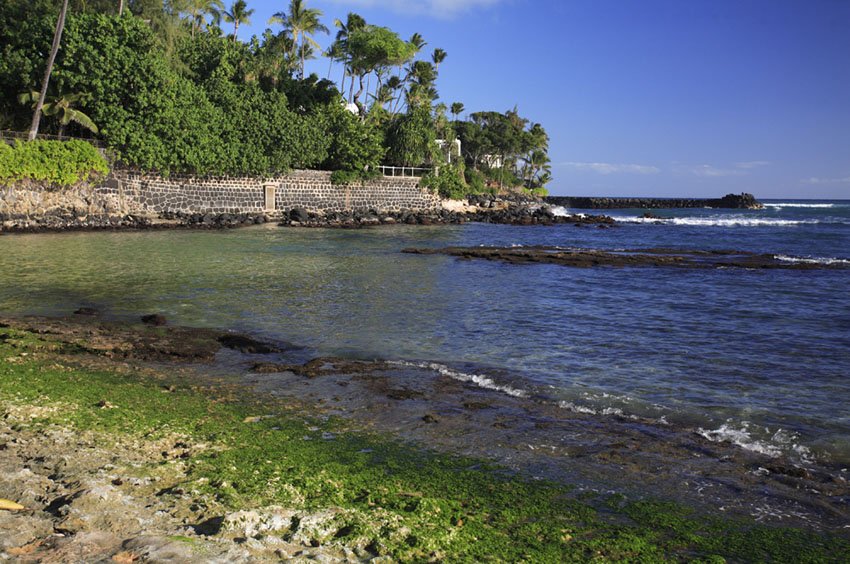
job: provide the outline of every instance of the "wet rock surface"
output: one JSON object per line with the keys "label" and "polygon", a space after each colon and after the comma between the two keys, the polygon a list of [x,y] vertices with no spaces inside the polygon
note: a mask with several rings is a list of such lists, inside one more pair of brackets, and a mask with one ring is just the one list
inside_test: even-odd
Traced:
{"label": "wet rock surface", "polygon": [[800,259],[784,260],[774,254],[729,250],[689,250],[656,248],[621,250],[576,249],[560,247],[538,246],[534,247],[456,247],[434,248],[405,248],[402,253],[428,255],[439,254],[457,257],[463,259],[479,259],[504,262],[511,264],[551,264],[563,266],[585,268],[602,266],[617,267],[665,267],[698,269],[717,268],[772,269],[805,270],[822,269],[848,269],[848,263],[839,261],[828,263]]}
{"label": "wet rock surface", "polygon": [[403,439],[443,451],[496,461],[516,472],[574,484],[588,492],[618,491],[637,498],[654,497],[695,505],[708,514],[736,515],[779,524],[840,530],[850,517],[850,486],[841,468],[813,464],[803,467],[793,461],[752,452],[723,441],[712,441],[693,429],[636,417],[575,412],[539,391],[513,395],[478,385],[482,382],[511,390],[510,374],[478,372],[476,382],[467,371],[447,370],[444,366],[386,361],[355,361],[321,356],[301,365],[276,365],[274,369],[258,370],[255,364],[242,381],[261,394],[313,404],[315,412],[345,418],[360,427],[399,435]]}
{"label": "wet rock surface", "polygon": [[[217,331],[100,321],[75,315],[67,319],[1,318],[0,325],[45,334],[65,344],[58,351],[79,360],[95,354],[107,368],[117,360],[161,369],[163,360],[180,363],[180,379],[211,383],[225,375],[226,384],[288,406],[296,405],[317,417],[339,417],[349,422],[352,429],[376,431],[434,449],[494,461],[517,473],[569,483],[586,492],[621,492],[633,498],[654,497],[688,503],[709,514],[742,516],[763,522],[842,532],[850,517],[850,489],[845,470],[820,463],[807,464],[747,451],[727,442],[711,440],[693,429],[625,415],[575,412],[540,390],[521,390],[515,376],[507,372],[466,366],[452,368],[439,364],[308,356],[285,346],[271,345],[278,352],[249,352],[258,339],[240,335],[241,347],[224,347]],[[343,561],[368,560],[374,556],[362,547],[324,546],[321,540],[334,535],[339,510],[328,508],[311,513],[283,507],[268,507],[229,513],[208,499],[201,504],[181,482],[192,453],[215,447],[176,436],[117,444],[67,429],[30,429],[26,422],[52,406],[20,407],[0,401],[0,492],[28,507],[27,513],[0,514],[0,527],[17,532],[0,543],[7,554],[60,555],[82,550],[93,559],[126,553],[137,559],[192,561],[219,557],[233,562],[253,558],[333,557]],[[154,460],[166,462],[157,479],[137,477],[131,467]],[[334,441],[330,433],[310,439]],[[186,359],[215,364],[186,365]],[[102,405],[101,409],[122,409],[126,406]],[[286,536],[268,533],[286,528]]]}
{"label": "wet rock surface", "polygon": [[143,324],[102,319],[95,308],[81,308],[73,318],[52,318],[34,317],[12,318],[0,317],[0,328],[11,327],[49,336],[62,342],[61,348],[54,352],[88,353],[114,359],[132,359],[144,361],[211,362],[223,347],[251,354],[261,354],[278,352],[292,346],[284,343],[274,344],[239,334],[207,329],[176,326],[166,327],[162,316],[144,316]]}

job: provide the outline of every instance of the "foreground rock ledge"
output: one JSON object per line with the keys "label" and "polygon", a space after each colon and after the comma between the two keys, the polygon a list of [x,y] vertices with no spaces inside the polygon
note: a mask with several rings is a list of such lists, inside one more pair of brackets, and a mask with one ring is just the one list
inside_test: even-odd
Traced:
{"label": "foreground rock ledge", "polygon": [[689,250],[658,248],[615,250],[580,249],[548,246],[530,247],[456,247],[434,248],[405,248],[401,252],[411,254],[441,254],[467,259],[480,259],[505,262],[513,264],[554,264],[564,266],[584,268],[598,266],[631,267],[653,266],[657,267],[704,268],[788,269],[793,270],[834,269],[850,269],[850,261],[819,262],[812,259],[789,257],[775,254],[730,250]]}

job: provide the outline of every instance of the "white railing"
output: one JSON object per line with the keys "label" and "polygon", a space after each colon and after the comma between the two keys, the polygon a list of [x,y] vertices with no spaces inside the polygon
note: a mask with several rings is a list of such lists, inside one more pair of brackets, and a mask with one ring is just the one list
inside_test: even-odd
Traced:
{"label": "white railing", "polygon": [[425,167],[407,167],[387,166],[381,165],[379,168],[384,176],[391,177],[421,177],[425,176],[431,172],[433,168]]}

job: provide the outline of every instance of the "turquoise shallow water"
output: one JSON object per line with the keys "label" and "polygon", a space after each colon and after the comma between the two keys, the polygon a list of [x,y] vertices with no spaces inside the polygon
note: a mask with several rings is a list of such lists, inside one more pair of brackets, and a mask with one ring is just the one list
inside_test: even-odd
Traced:
{"label": "turquoise shallow water", "polygon": [[313,353],[435,362],[463,372],[485,374],[501,386],[542,394],[568,409],[623,416],[638,415],[692,428],[710,437],[769,453],[787,453],[802,461],[814,458],[847,466],[850,458],[850,270],[780,271],[644,269],[573,269],[549,265],[520,266],[399,253],[407,246],[542,244],[614,249],[664,246],[697,249],[736,249],[779,253],[791,260],[850,260],[850,202],[781,202],[759,211],[654,210],[668,219],[659,224],[639,220],[640,210],[612,210],[621,221],[617,229],[480,225],[424,227],[387,227],[354,231],[287,229],[265,226],[232,231],[176,231],[0,236],[0,310],[6,313],[65,314],[82,305],[96,306],[118,318],[159,311],[175,323],[239,329],[305,346]]}

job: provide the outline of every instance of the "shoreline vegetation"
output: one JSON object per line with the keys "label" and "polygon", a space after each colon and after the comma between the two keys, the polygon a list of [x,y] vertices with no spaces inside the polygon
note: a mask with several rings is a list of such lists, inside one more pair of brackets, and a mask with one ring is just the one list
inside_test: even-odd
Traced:
{"label": "shoreline vegetation", "polygon": [[[0,10],[0,129],[21,132],[32,122],[31,137],[38,133],[37,120],[44,115],[45,130],[53,135],[96,138],[113,161],[144,172],[168,174],[275,176],[295,169],[332,170],[334,183],[344,184],[376,177],[382,165],[430,170],[422,182],[443,197],[460,198],[469,194],[514,191],[540,197],[551,177],[547,134],[542,125],[521,116],[516,107],[503,113],[492,111],[467,112],[462,102],[442,103],[437,86],[440,68],[452,60],[443,49],[426,50],[427,40],[417,33],[405,40],[391,29],[366,21],[356,12],[333,22],[334,35],[322,21],[323,13],[301,0],[294,0],[268,21],[269,29],[245,42],[237,38],[238,25],[250,21],[253,10],[242,0],[228,7],[218,2],[181,6],[170,3],[133,2],[122,12],[115,2],[100,0],[8,0]],[[305,60],[326,57],[331,64],[327,78],[305,74]],[[320,48],[316,37],[331,35],[327,49]],[[52,40],[54,47],[48,60],[44,52]]]}
{"label": "shoreline vegetation", "polygon": [[[850,553],[850,540],[833,534],[764,525],[736,518],[707,516],[674,502],[577,491],[569,485],[510,472],[484,460],[429,451],[387,433],[364,430],[305,401],[259,396],[234,380],[197,377],[222,349],[262,359],[272,351],[285,352],[289,346],[216,331],[164,326],[161,316],[146,316],[147,325],[101,321],[81,311],[73,319],[5,318],[0,323],[0,386],[4,416],[0,425],[0,496],[24,505],[24,511],[0,511],[0,527],[5,531],[0,548],[7,556],[26,561],[83,554],[89,560],[108,558],[122,562],[170,557],[185,561],[250,558],[325,557],[357,562],[385,558],[408,561],[520,561],[646,560],[840,562]],[[299,378],[320,380],[329,363],[355,383],[358,375],[382,371],[379,363],[327,359],[302,365]],[[280,370],[258,365],[257,372]]]}

